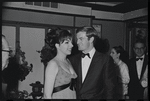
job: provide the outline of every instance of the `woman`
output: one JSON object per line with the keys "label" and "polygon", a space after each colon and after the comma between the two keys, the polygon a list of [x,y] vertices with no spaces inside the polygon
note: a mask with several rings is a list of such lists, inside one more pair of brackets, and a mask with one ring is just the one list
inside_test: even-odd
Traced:
{"label": "woman", "polygon": [[121,84],[123,91],[121,92],[122,94],[121,93],[122,97],[120,98],[124,99],[128,99],[128,95],[127,97],[128,91],[128,85],[129,81],[130,81],[128,68],[127,63],[128,59],[128,55],[121,46],[116,46],[112,48],[111,51],[110,55],[113,59],[115,64],[119,67],[120,74],[119,77]]}
{"label": "woman", "polygon": [[72,41],[72,37],[71,32],[70,34],[67,30],[57,29],[52,29],[48,34],[46,39],[46,43],[48,43],[51,48],[51,52],[53,55],[52,59],[48,62],[45,73],[45,77],[44,92],[44,99],[75,99],[76,97],[76,93],[74,89],[75,88],[71,89],[73,87],[69,86],[71,85],[71,80],[77,77],[77,76],[70,62],[67,58],[68,57],[66,56],[71,54],[72,46],[73,48]]}

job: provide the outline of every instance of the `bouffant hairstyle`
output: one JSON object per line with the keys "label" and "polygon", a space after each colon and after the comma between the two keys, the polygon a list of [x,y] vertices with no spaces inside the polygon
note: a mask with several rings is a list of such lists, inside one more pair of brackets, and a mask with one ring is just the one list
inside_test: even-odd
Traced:
{"label": "bouffant hairstyle", "polygon": [[72,35],[68,30],[60,29],[62,28],[57,28],[55,29],[51,29],[47,34],[45,39],[45,43],[48,45],[49,45],[51,53],[52,53],[52,57],[51,58],[55,57],[57,53],[57,51],[55,45],[56,44],[60,44],[64,42],[64,41],[68,39],[72,39]]}
{"label": "bouffant hairstyle", "polygon": [[128,53],[124,50],[122,46],[115,46],[114,45],[113,50],[114,48],[117,53],[120,53],[120,55],[119,59],[126,63],[127,65],[129,58],[129,57]]}

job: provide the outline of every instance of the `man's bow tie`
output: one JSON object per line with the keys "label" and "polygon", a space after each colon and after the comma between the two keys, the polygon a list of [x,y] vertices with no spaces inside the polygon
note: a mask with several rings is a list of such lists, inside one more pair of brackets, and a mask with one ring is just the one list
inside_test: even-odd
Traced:
{"label": "man's bow tie", "polygon": [[136,61],[144,59],[142,58],[136,58]]}
{"label": "man's bow tie", "polygon": [[81,56],[83,59],[86,55],[90,58],[91,58],[89,53],[85,54],[83,52]]}

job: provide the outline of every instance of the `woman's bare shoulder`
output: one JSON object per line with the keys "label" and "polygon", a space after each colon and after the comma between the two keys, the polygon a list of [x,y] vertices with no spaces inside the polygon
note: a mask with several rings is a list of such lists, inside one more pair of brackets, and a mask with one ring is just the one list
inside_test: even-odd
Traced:
{"label": "woman's bare shoulder", "polygon": [[58,70],[58,63],[53,59],[49,61],[46,68],[48,70]]}

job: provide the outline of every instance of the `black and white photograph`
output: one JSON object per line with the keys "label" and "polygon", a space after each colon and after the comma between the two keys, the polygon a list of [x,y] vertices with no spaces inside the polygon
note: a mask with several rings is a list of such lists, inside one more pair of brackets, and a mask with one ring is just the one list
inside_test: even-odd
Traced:
{"label": "black and white photograph", "polygon": [[134,101],[138,100],[149,101],[148,80],[148,0],[136,0],[138,1],[112,2],[81,2],[67,1],[51,2],[45,1],[31,2],[27,1],[19,2],[20,1],[12,2],[14,1],[1,2],[1,11],[2,25],[1,29],[2,45],[2,69],[1,74],[2,88],[1,101],[25,99],[41,99],[39,100],[48,99],[56,99],[99,100],[127,100]]}

